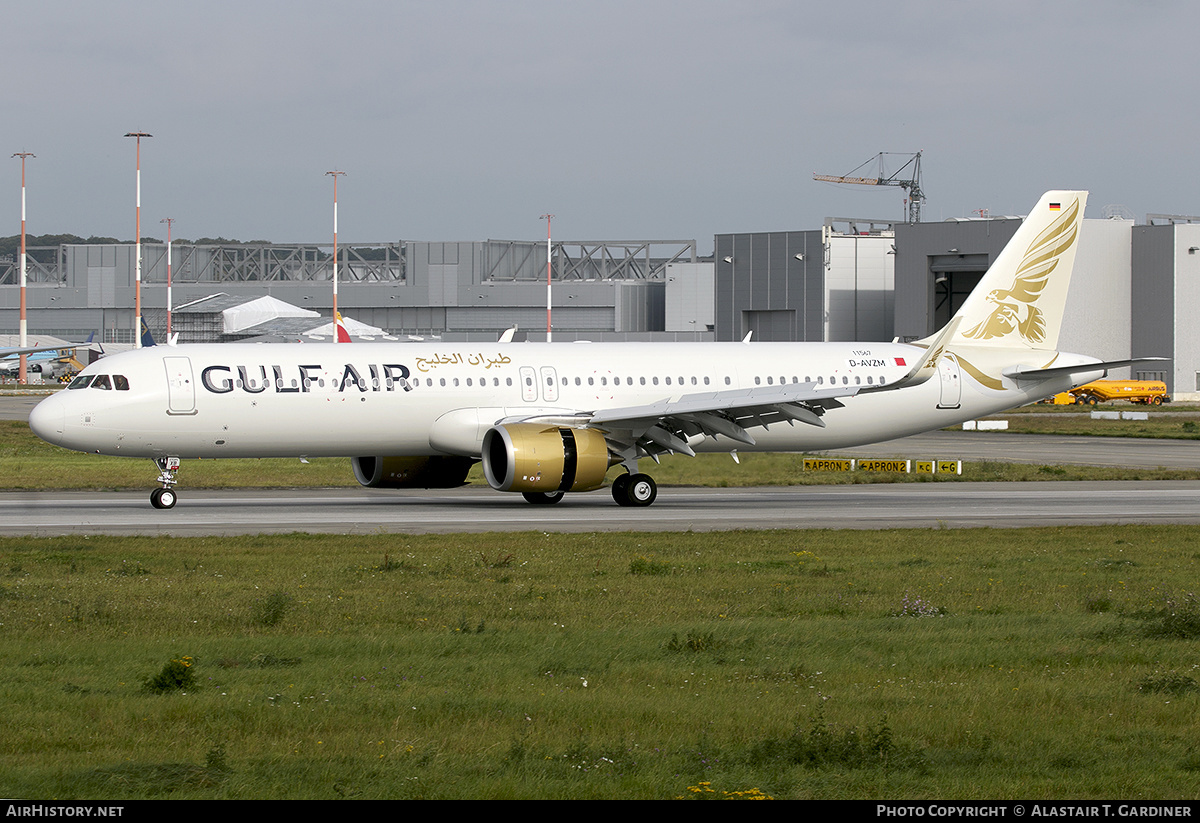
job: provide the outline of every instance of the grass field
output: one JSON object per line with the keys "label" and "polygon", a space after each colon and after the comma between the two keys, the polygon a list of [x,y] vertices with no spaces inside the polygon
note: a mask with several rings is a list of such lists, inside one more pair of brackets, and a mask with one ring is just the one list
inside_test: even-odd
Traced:
{"label": "grass field", "polygon": [[[1062,529],[683,533],[286,536],[227,538],[0,538],[0,795],[33,798],[572,798],[1189,799],[1200,793],[1200,528],[1140,527]],[[147,488],[153,479],[150,463],[69,453],[37,441],[23,423],[0,422],[0,484],[7,488]],[[654,473],[662,484],[734,485],[917,480],[903,476],[804,474],[795,455],[746,455],[739,466],[725,456],[667,459]],[[348,460],[185,462],[191,487],[353,485]],[[963,479],[1105,479],[1098,469],[969,463]],[[1200,472],[1121,472],[1112,479],[1198,478]]]}
{"label": "grass field", "polygon": [[1200,530],[1182,527],[688,534],[493,534],[469,536],[15,539],[0,540],[1,793],[10,797],[99,798],[587,798],[1194,798],[1200,790],[1200,612],[1194,589],[1200,570]]}
{"label": "grass field", "polygon": [[1112,403],[1098,406],[1096,411],[1117,412],[1148,412],[1148,420],[1092,420],[1089,413],[1091,409],[1082,412],[1078,406],[1051,406],[1037,404],[1020,408],[996,417],[1009,420],[1009,431],[1019,433],[1071,435],[1083,435],[1097,437],[1134,437],[1168,439],[1200,439],[1200,412],[1194,404],[1164,406],[1151,408],[1129,403]]}

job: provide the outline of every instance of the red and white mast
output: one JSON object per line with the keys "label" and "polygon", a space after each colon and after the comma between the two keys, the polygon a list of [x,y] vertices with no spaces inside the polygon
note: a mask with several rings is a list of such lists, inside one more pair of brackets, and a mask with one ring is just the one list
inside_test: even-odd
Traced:
{"label": "red and white mast", "polygon": [[[20,302],[19,323],[19,346],[24,347],[28,345],[27,338],[27,309],[26,294],[27,272],[26,229],[26,180],[25,169],[26,159],[36,156],[28,152],[18,152],[11,156],[21,158],[21,234],[19,264]],[[27,381],[27,354],[23,353],[19,357],[19,383],[24,385]]]}
{"label": "red and white mast", "polygon": [[140,139],[149,138],[153,135],[142,132],[131,132],[123,136],[135,138],[137,146],[136,155],[136,182],[135,261],[135,305],[134,334],[135,348],[142,348],[142,320],[141,297],[142,262],[141,245],[140,215],[141,201],[140,163]]}
{"label": "red and white mast", "polygon": [[546,308],[547,314],[546,331],[546,341],[551,343],[552,339],[551,308],[551,279],[552,257],[551,224],[554,215],[547,213],[538,218],[547,220],[547,275]]}
{"label": "red and white mast", "polygon": [[326,174],[333,177],[334,187],[333,214],[333,271],[332,275],[333,283],[332,308],[334,329],[334,342],[340,342],[341,327],[338,308],[338,282],[339,278],[338,267],[338,208],[337,185],[338,177],[345,174],[345,171],[328,171]]}

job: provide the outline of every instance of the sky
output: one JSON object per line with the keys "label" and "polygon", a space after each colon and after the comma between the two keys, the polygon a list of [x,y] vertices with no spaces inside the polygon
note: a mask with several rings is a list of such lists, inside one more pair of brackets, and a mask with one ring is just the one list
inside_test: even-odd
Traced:
{"label": "sky", "polygon": [[[134,237],[136,153],[128,132],[150,132],[141,147],[142,235],[166,238],[164,218],[172,218],[175,238],[218,237],[279,242],[332,242],[334,170],[338,170],[338,236],[340,242],[544,239],[549,211],[555,240],[687,240],[709,254],[716,233],[814,229],[830,216],[902,220],[904,189],[817,183],[812,173],[845,174],[884,151],[893,167],[922,151],[923,220],[1026,213],[1047,188],[1088,188],[1091,219],[1113,204],[1143,219],[1147,213],[1200,214],[1196,142],[1200,127],[1196,45],[1200,4],[1186,0],[1045,0],[885,2],[570,0],[338,0],[206,0],[194,3],[46,0],[6,7],[0,152],[33,152],[26,165],[28,232]],[[20,160],[0,166],[0,219],[20,231]]]}

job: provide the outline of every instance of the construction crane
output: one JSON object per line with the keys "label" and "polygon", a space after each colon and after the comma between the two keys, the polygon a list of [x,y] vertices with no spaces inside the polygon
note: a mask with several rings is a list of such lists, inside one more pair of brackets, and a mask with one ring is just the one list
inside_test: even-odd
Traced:
{"label": "construction crane", "polygon": [[[888,175],[885,170],[885,157],[896,153],[882,152],[854,169],[847,175],[831,175],[813,174],[814,180],[827,182],[866,185],[900,186],[906,191],[906,217],[908,223],[920,223],[921,204],[925,198],[920,185],[920,163],[922,152],[904,156],[909,158],[895,173]],[[878,161],[878,172],[876,177],[854,176],[856,172],[871,163]],[[908,170],[909,176],[902,176]]]}

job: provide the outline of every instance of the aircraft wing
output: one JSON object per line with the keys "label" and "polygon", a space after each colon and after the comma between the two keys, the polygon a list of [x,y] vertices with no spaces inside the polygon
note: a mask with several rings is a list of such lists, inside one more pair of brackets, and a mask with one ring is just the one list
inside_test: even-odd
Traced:
{"label": "aircraft wing", "polygon": [[[575,415],[560,422],[603,430],[610,443],[622,449],[636,448],[650,456],[674,451],[694,457],[694,452],[687,442],[687,437],[724,435],[734,441],[753,446],[756,442],[749,430],[759,426],[766,428],[773,424],[799,422],[820,427],[826,426],[822,416],[826,410],[843,406],[839,398],[853,396],[861,390],[861,386],[826,387],[809,382],[722,391],[687,394],[645,405],[605,409]],[[537,417],[525,419],[534,422]]]}
{"label": "aircraft wing", "polygon": [[6,347],[0,347],[0,359],[18,356],[22,354],[29,354],[48,351],[58,351],[71,348],[81,347],[85,344],[74,344],[67,346],[60,345],[44,346]]}

